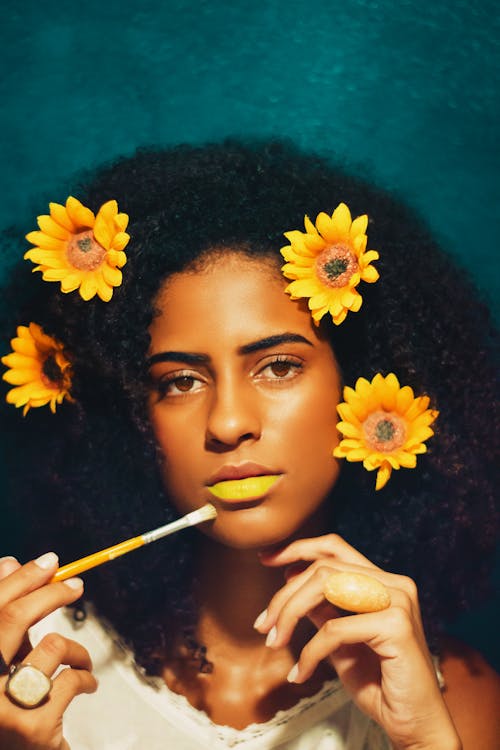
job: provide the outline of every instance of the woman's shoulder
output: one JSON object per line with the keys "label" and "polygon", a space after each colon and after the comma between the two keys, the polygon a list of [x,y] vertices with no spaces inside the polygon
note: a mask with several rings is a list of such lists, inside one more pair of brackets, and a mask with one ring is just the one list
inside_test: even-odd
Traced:
{"label": "woman's shoulder", "polygon": [[458,639],[447,637],[443,640],[441,654],[441,668],[445,684],[443,696],[462,740],[464,750],[469,750],[480,747],[484,750],[497,750],[500,734],[500,676],[488,663],[480,653]]}

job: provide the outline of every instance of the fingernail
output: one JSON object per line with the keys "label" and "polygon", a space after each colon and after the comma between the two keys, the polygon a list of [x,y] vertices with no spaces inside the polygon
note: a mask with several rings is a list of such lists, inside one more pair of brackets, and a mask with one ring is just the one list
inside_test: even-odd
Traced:
{"label": "fingernail", "polygon": [[37,566],[44,570],[48,570],[56,565],[58,561],[58,556],[53,552],[49,552],[41,556],[34,561]]}
{"label": "fingernail", "polygon": [[269,632],[266,639],[265,644],[266,646],[270,646],[276,641],[277,635],[277,630],[276,626],[273,626]]}
{"label": "fingernail", "polygon": [[76,590],[82,588],[83,586],[83,581],[82,579],[77,577],[72,577],[62,582],[72,589]]}
{"label": "fingernail", "polygon": [[15,557],[8,555],[10,556],[5,556],[0,558],[0,564],[2,564],[5,562],[10,561],[17,562],[16,558]]}
{"label": "fingernail", "polygon": [[259,614],[254,623],[253,627],[258,630],[263,624],[265,621],[267,617],[267,609],[264,610],[264,611]]}
{"label": "fingernail", "polygon": [[299,673],[299,669],[298,664],[295,664],[292,668],[288,674],[286,678],[288,682],[293,683],[295,682],[297,678]]}

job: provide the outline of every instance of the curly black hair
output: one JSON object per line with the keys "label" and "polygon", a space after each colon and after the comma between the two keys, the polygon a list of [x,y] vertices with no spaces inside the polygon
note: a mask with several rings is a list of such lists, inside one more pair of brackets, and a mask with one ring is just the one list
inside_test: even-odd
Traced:
{"label": "curly black hair", "polygon": [[[413,576],[418,585],[427,632],[432,642],[448,620],[486,594],[499,518],[494,502],[495,404],[494,332],[489,315],[463,271],[434,243],[422,220],[392,196],[327,161],[282,142],[227,141],[216,145],[138,150],[135,155],[105,166],[73,191],[93,211],[112,197],[130,217],[130,238],[122,286],[115,289],[112,302],[83,301],[77,293],[61,294],[55,284],[45,282],[26,265],[15,269],[3,293],[5,353],[16,326],[34,321],[65,344],[74,369],[73,403],[65,402],[53,416],[48,409],[32,409],[24,419],[13,407],[2,406],[11,503],[21,522],[28,518],[33,533],[24,533],[24,556],[56,548],[63,563],[178,517],[161,484],[154,436],[148,421],[146,357],[155,296],[166,277],[189,266],[210,249],[238,248],[242,252],[281,261],[282,231],[300,227],[304,214],[330,213],[341,200],[347,203],[354,215],[369,213],[369,245],[380,250],[380,282],[362,286],[363,306],[339,327],[323,322],[347,384],[353,385],[358,377],[393,372],[419,394],[427,393],[440,413],[427,455],[419,457],[417,470],[395,471],[383,491],[374,492],[374,476],[355,464],[345,464],[333,493],[330,526],[381,567]],[[86,595],[132,646],[137,661],[156,674],[170,647],[172,630],[189,634],[197,619],[192,594],[197,531],[189,531],[86,574]]]}

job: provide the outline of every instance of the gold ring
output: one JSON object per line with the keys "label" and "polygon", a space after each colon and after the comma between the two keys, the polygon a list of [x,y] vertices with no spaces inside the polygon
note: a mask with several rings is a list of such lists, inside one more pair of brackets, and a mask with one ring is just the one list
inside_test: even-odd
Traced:
{"label": "gold ring", "polygon": [[366,613],[379,611],[388,608],[391,602],[390,594],[386,586],[376,579],[364,574],[347,572],[335,572],[330,575],[325,584],[323,591],[325,598],[334,605],[344,610],[356,613]]}
{"label": "gold ring", "polygon": [[34,708],[38,706],[46,700],[52,688],[52,680],[41,670],[28,663],[11,666],[8,679],[5,688],[5,692],[9,699],[17,705],[23,708]]}

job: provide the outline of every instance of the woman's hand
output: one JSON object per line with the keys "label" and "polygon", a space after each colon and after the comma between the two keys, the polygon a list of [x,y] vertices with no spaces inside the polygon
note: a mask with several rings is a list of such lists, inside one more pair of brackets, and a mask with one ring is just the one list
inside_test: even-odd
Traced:
{"label": "woman's hand", "polygon": [[[432,661],[425,640],[419,608],[416,586],[408,577],[387,573],[373,564],[336,534],[296,541],[276,553],[261,555],[262,564],[270,566],[293,566],[301,562],[301,571],[295,574],[292,567],[287,582],[273,597],[266,612],[258,619],[256,626],[259,631],[268,634],[266,643],[273,649],[287,645],[300,618],[307,616],[319,630],[302,650],[298,661],[287,679],[300,684],[309,678],[321,660],[328,659],[358,706],[384,729],[398,750],[460,750],[461,744],[441,695]],[[326,581],[333,571],[348,571],[366,574],[382,582],[390,592],[391,606],[383,611],[351,615],[342,613],[325,600],[323,590]],[[310,563],[303,569],[304,562]]]}
{"label": "woman's hand", "polygon": [[7,676],[0,676],[0,750],[69,750],[62,733],[62,719],[65,709],[77,694],[95,692],[97,683],[91,672],[92,666],[88,652],[80,644],[54,633],[45,636],[33,650],[27,636],[28,628],[59,607],[73,602],[80,597],[83,591],[83,582],[76,578],[58,583],[48,583],[57,569],[58,562],[55,554],[49,553],[22,566],[14,558],[3,558],[0,562],[0,651],[6,663],[28,663],[41,670],[50,678],[61,664],[68,665],[55,678],[48,699],[38,707],[30,709],[22,708],[14,704],[5,693]]}

